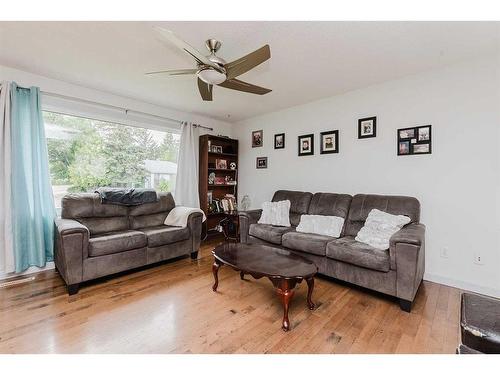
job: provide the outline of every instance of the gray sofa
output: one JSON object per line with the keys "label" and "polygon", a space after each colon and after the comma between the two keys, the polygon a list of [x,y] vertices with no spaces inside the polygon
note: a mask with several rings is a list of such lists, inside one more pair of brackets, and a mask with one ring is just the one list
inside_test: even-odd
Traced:
{"label": "gray sofa", "polygon": [[[399,298],[401,309],[409,311],[423,277],[425,265],[425,226],[419,222],[420,216],[420,204],[418,200],[411,197],[358,194],[353,197],[345,194],[325,193],[315,193],[280,190],[274,194],[272,201],[291,200],[290,217],[291,227],[279,227],[257,223],[261,214],[261,210],[251,210],[240,213],[240,240],[244,243],[262,243],[288,249],[314,261],[319,269],[319,273]],[[390,249],[386,251],[376,249],[368,245],[355,241],[356,235],[363,225],[370,211],[375,208],[393,214],[407,215],[412,221],[390,238]],[[344,226],[340,239],[314,234],[301,233],[294,231],[303,214],[338,216],[345,218]]]}
{"label": "gray sofa", "polygon": [[194,213],[189,216],[187,228],[167,226],[163,224],[166,217],[175,204],[171,193],[159,193],[157,202],[128,207],[114,204],[102,204],[98,193],[85,193],[83,194],[70,194],[63,197],[61,218],[56,220],[55,266],[68,286],[69,295],[78,293],[80,283],[108,275],[189,254],[195,260],[199,249],[202,224],[202,213]]}

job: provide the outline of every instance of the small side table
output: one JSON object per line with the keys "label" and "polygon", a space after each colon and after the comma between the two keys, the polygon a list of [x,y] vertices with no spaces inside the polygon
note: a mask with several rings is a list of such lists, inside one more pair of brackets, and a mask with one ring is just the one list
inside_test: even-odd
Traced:
{"label": "small side table", "polygon": [[[224,218],[220,222],[221,227],[222,227],[225,240],[229,242],[233,241],[238,243],[240,239],[239,232],[239,211],[235,210],[233,211],[228,211],[224,212]],[[233,226],[235,230],[231,231],[231,226]]]}

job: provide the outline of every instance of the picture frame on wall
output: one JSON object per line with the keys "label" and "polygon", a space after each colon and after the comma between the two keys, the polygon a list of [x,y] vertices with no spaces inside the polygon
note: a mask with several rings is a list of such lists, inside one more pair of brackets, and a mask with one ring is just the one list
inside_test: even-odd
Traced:
{"label": "picture frame on wall", "polygon": [[256,168],[259,169],[266,169],[268,166],[268,158],[266,157],[257,157],[256,160]]}
{"label": "picture frame on wall", "polygon": [[320,154],[324,154],[339,153],[339,130],[331,130],[333,131],[320,132]]}
{"label": "picture frame on wall", "polygon": [[274,149],[284,149],[285,147],[285,133],[274,134]]}
{"label": "picture frame on wall", "polygon": [[308,135],[304,135],[298,136],[298,156],[303,156],[314,155],[314,134],[306,134]]}
{"label": "picture frame on wall", "polygon": [[262,147],[263,145],[263,130],[252,131],[252,147]]}
{"label": "picture frame on wall", "polygon": [[397,155],[400,156],[407,155],[430,154],[432,153],[432,125],[423,125],[425,126],[420,126],[398,129],[397,134],[398,145],[397,146]]}
{"label": "picture frame on wall", "polygon": [[377,120],[376,116],[372,116],[374,117],[370,117],[359,119],[358,122],[358,139],[371,138],[376,137],[376,132]]}

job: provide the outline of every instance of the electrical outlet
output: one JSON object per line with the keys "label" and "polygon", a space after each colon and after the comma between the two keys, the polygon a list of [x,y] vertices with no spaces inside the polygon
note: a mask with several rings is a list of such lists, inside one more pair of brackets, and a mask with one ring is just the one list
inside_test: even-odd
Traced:
{"label": "electrical outlet", "polygon": [[449,258],[449,249],[446,245],[445,247],[442,247],[440,252],[440,256],[443,258]]}
{"label": "electrical outlet", "polygon": [[484,265],[484,260],[481,254],[482,253],[477,252],[475,253],[474,254],[474,264],[479,265]]}

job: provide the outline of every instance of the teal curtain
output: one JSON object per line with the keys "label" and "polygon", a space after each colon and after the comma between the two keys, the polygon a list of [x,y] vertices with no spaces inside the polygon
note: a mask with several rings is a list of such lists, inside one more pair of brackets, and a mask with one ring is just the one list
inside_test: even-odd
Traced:
{"label": "teal curtain", "polygon": [[21,272],[32,266],[44,267],[47,261],[53,261],[54,233],[54,221],[56,214],[50,180],[48,161],[48,154],[41,108],[39,89],[35,87],[27,88],[20,88],[16,83],[12,83],[11,90],[11,117],[12,175],[12,217],[14,237],[13,241],[15,264],[15,272]]}

